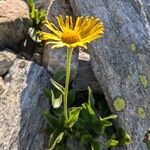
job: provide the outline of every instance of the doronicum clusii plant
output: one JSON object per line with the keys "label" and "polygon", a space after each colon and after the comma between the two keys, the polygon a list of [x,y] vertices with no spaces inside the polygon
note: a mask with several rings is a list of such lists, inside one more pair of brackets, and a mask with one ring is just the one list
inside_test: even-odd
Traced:
{"label": "doronicum clusii plant", "polygon": [[[104,133],[105,128],[112,126],[111,120],[116,119],[117,115],[114,115],[104,118],[99,117],[94,110],[92,103],[92,92],[90,88],[88,88],[89,93],[88,96],[88,102],[83,104],[79,107],[75,107],[68,105],[70,101],[74,101],[74,91],[69,89],[70,71],[71,60],[73,51],[75,47],[81,47],[87,49],[87,44],[91,43],[92,41],[102,37],[104,33],[104,26],[102,22],[98,18],[92,17],[77,17],[74,23],[72,16],[65,16],[65,20],[61,14],[59,17],[56,17],[59,27],[57,27],[51,22],[46,19],[43,23],[49,30],[49,32],[40,31],[38,34],[42,42],[47,45],[50,44],[52,45],[52,49],[57,48],[66,47],[67,49],[66,65],[65,78],[65,87],[59,83],[56,79],[51,79],[52,87],[50,90],[46,89],[45,93],[49,99],[52,106],[49,112],[48,110],[44,112],[44,116],[45,116],[48,122],[48,130],[50,134],[49,150],[57,149],[63,150],[67,149],[67,145],[65,143],[68,137],[73,137],[86,147],[87,149],[92,150],[97,150],[101,148],[101,145],[104,145],[108,147],[115,146],[119,143],[116,141],[114,136],[105,143],[101,143],[96,140],[95,137],[100,135]],[[57,79],[62,78],[57,75]]]}
{"label": "doronicum clusii plant", "polygon": [[66,16],[65,21],[64,20],[62,16],[61,15],[58,17],[56,17],[60,28],[58,28],[52,23],[47,20],[44,21],[44,25],[52,32],[50,33],[49,33],[41,31],[39,34],[41,41],[43,41],[46,45],[48,44],[52,44],[52,49],[56,48],[67,47],[67,51],[66,70],[66,75],[65,88],[61,86],[53,81],[52,82],[58,89],[62,94],[63,95],[64,111],[64,115],[66,120],[68,120],[67,100],[69,83],[70,75],[70,67],[72,55],[74,48],[78,47],[82,47],[86,49],[87,49],[87,43],[89,43],[98,38],[101,38],[103,35],[104,31],[104,27],[102,22],[100,22],[98,18],[90,17],[77,17],[76,22],[77,23],[73,24],[73,20],[71,16]]}
{"label": "doronicum clusii plant", "polygon": [[43,10],[39,10],[36,8],[34,0],[27,0],[27,1],[29,8],[29,14],[30,18],[29,29],[28,33],[32,40],[36,42],[40,42],[40,40],[38,34],[36,34],[40,29],[41,31],[41,29],[43,25],[44,24],[42,24],[46,16],[46,14],[45,10],[41,9]]}

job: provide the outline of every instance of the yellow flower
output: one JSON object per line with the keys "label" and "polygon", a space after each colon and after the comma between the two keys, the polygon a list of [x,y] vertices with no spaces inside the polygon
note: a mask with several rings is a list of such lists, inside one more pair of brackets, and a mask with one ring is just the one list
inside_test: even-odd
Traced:
{"label": "yellow flower", "polygon": [[46,19],[44,22],[44,25],[52,32],[50,33],[45,32],[41,31],[40,34],[39,32],[40,38],[47,46],[47,44],[51,44],[53,45],[52,48],[57,48],[65,46],[70,48],[81,47],[87,48],[86,44],[98,38],[101,38],[104,33],[104,27],[102,22],[100,22],[98,18],[90,17],[77,17],[76,22],[77,23],[73,24],[73,20],[71,16],[66,16],[65,21],[62,16],[61,14],[59,17],[56,17],[59,27],[58,29],[54,24],[50,22]]}

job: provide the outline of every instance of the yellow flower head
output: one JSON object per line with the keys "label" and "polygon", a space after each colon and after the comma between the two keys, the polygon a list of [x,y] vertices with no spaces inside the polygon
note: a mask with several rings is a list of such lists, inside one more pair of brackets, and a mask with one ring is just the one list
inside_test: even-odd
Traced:
{"label": "yellow flower head", "polygon": [[98,18],[90,17],[77,17],[75,24],[74,25],[73,20],[71,16],[66,16],[65,21],[62,16],[61,14],[59,17],[56,17],[60,29],[56,27],[53,23],[49,22],[47,19],[44,21],[44,25],[52,32],[50,33],[49,33],[41,31],[39,34],[41,40],[45,42],[46,46],[47,44],[51,44],[53,45],[52,48],[57,48],[65,46],[70,48],[81,47],[87,48],[86,44],[98,38],[101,38],[104,33],[104,27],[102,22],[100,22]]}

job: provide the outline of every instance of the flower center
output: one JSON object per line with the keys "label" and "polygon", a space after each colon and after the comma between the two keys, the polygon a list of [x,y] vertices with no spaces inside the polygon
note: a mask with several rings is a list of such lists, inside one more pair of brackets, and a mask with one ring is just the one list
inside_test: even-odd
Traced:
{"label": "flower center", "polygon": [[64,32],[61,38],[63,39],[61,40],[65,43],[72,44],[80,41],[81,37],[77,32],[76,34],[73,30],[69,30],[71,31]]}

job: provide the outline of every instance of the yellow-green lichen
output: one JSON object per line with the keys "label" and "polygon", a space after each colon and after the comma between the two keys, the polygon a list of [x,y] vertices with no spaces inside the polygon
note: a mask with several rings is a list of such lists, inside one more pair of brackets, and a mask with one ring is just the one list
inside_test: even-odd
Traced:
{"label": "yellow-green lichen", "polygon": [[125,107],[125,101],[122,97],[118,97],[114,99],[113,105],[116,111],[122,111]]}
{"label": "yellow-green lichen", "polygon": [[139,76],[140,84],[145,88],[147,88],[148,84],[148,82],[147,78],[144,74],[140,74]]}
{"label": "yellow-green lichen", "polygon": [[130,82],[132,79],[131,75],[128,75],[127,78]]}
{"label": "yellow-green lichen", "polygon": [[132,44],[131,42],[130,48],[129,48],[131,52],[136,52],[137,51],[137,47],[135,42],[133,42]]}
{"label": "yellow-green lichen", "polygon": [[140,118],[144,119],[146,115],[144,107],[138,107],[137,110],[138,114]]}

